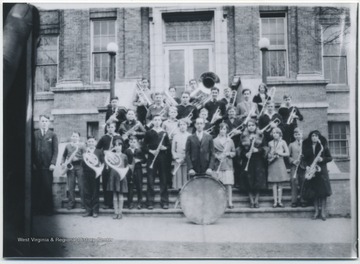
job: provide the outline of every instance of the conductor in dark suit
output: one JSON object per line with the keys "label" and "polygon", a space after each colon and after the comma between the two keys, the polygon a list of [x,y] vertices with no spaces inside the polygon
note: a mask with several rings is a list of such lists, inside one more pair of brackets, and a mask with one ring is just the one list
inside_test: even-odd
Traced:
{"label": "conductor in dark suit", "polygon": [[49,116],[45,115],[40,115],[40,129],[34,132],[35,141],[34,160],[35,177],[34,182],[35,182],[34,189],[34,194],[36,194],[35,201],[35,210],[39,213],[49,215],[53,214],[53,196],[52,192],[53,178],[53,172],[55,168],[58,151],[58,140],[57,136],[53,131],[49,130]]}
{"label": "conductor in dark suit", "polygon": [[204,127],[204,121],[202,118],[198,118],[195,123],[196,131],[193,135],[189,136],[186,143],[186,160],[189,174],[192,176],[196,174],[206,174],[211,175],[213,170],[214,162],[214,147],[213,140],[212,136],[203,131]]}

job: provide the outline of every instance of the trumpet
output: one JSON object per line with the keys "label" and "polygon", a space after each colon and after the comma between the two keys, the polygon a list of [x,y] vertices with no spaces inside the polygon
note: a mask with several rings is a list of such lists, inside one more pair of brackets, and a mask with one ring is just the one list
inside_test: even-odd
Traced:
{"label": "trumpet", "polygon": [[98,178],[101,174],[104,168],[104,163],[101,164],[98,158],[94,153],[87,152],[83,154],[83,159],[86,165],[92,169],[93,169],[95,173],[95,177]]}
{"label": "trumpet", "polygon": [[321,148],[319,152],[313,161],[310,167],[307,167],[305,175],[305,179],[309,180],[313,178],[314,177],[316,172],[320,172],[321,170],[320,166],[316,164],[318,163],[324,148],[323,147],[320,140],[317,142],[319,143]]}
{"label": "trumpet", "polygon": [[140,122],[138,121],[135,125],[122,135],[123,139],[127,139],[131,133],[132,134],[140,125]]}
{"label": "trumpet", "polygon": [[286,124],[289,125],[292,123],[295,118],[297,118],[296,115],[296,111],[295,107],[293,107],[290,113]]}
{"label": "trumpet", "polygon": [[263,104],[263,106],[261,112],[259,114],[260,117],[263,113],[265,109],[266,105],[269,100],[270,97],[272,101],[273,100],[274,100],[275,93],[276,91],[276,87],[273,87],[269,90],[268,97]]}
{"label": "trumpet", "polygon": [[262,129],[261,128],[260,133],[264,133],[266,130],[266,132],[270,132],[272,128],[271,128],[273,124],[276,124],[277,127],[281,122],[282,121],[278,118],[276,118],[272,121]]}
{"label": "trumpet", "polygon": [[113,148],[111,148],[113,140],[113,136],[111,135],[110,134],[111,139],[110,144],[110,149],[105,151],[104,152],[104,160],[107,165],[118,173],[120,177],[120,180],[123,180],[125,177],[129,169],[129,166],[124,167],[124,164],[121,157],[119,153],[114,152],[115,147]]}
{"label": "trumpet", "polygon": [[170,92],[166,91],[164,92],[165,96],[165,103],[166,103],[168,107],[174,107],[178,106],[178,104],[175,100],[169,93]]}
{"label": "trumpet", "polygon": [[214,125],[204,131],[205,132],[209,134],[212,133],[215,127]]}
{"label": "trumpet", "polygon": [[156,159],[158,156],[158,155],[160,152],[162,144],[166,135],[166,133],[164,133],[160,142],[156,150],[156,154],[153,159],[152,163],[150,164],[149,168],[152,169]]}
{"label": "trumpet", "polygon": [[62,165],[62,169],[61,173],[64,174],[66,174],[68,170],[73,170],[73,168],[72,161],[75,156],[76,155],[79,148],[79,146],[80,145],[76,144],[76,148],[74,152],[70,155],[70,157],[66,159],[64,163]]}
{"label": "trumpet", "polygon": [[221,113],[221,111],[219,107],[218,107],[213,115],[211,120],[210,123],[211,124],[213,124],[218,120],[222,118]]}

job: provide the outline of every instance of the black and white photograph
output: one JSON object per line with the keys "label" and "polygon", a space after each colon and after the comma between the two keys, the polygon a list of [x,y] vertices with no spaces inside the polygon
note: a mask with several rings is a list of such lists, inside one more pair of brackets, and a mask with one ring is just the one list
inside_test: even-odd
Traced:
{"label": "black and white photograph", "polygon": [[358,3],[234,2],[223,3],[150,2],[105,2],[38,2],[2,4],[3,26],[3,208],[3,259],[35,259],[202,260],[358,260],[357,102],[358,92]]}

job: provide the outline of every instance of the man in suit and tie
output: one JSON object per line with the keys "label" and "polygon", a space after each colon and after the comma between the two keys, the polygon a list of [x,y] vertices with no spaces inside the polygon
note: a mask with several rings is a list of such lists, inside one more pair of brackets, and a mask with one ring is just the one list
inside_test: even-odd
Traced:
{"label": "man in suit and tie", "polygon": [[36,194],[35,201],[35,210],[39,213],[50,215],[53,213],[53,195],[52,191],[53,179],[53,172],[55,168],[56,161],[58,153],[58,140],[57,136],[53,131],[49,130],[49,124],[50,120],[49,116],[45,115],[40,115],[40,129],[34,132],[34,138],[35,145],[34,156],[34,167],[36,172],[34,182],[34,194]]}
{"label": "man in suit and tie", "polygon": [[201,118],[197,118],[195,123],[196,131],[193,135],[189,136],[186,143],[186,160],[188,169],[190,176],[197,174],[206,174],[211,175],[213,170],[214,162],[214,147],[213,140],[212,136],[203,131],[204,127],[204,120]]}

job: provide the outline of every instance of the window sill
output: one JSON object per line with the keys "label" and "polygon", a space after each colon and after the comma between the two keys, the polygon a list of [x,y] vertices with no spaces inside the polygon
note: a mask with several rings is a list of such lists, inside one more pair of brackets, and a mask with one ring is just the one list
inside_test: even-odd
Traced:
{"label": "window sill", "polygon": [[54,93],[52,92],[36,92],[34,96],[34,100],[38,101],[45,100],[43,101],[48,100],[54,100]]}
{"label": "window sill", "polygon": [[326,87],[326,91],[329,92],[349,92],[350,90],[348,85],[344,84],[328,84]]}

